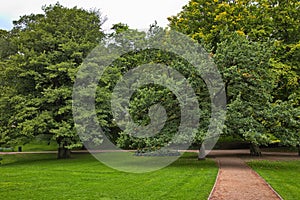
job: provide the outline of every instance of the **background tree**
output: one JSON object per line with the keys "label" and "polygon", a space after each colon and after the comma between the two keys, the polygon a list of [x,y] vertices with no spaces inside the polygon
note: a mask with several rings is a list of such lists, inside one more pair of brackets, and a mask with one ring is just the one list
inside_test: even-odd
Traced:
{"label": "background tree", "polygon": [[299,44],[300,38],[299,34],[300,14],[299,15],[300,2],[296,0],[286,1],[247,0],[229,1],[215,1],[191,0],[178,15],[169,18],[171,28],[178,31],[185,33],[199,42],[206,47],[208,51],[215,53],[218,47],[218,43],[222,42],[222,31],[227,30],[230,32],[237,32],[246,36],[251,41],[274,41],[275,49],[270,61],[277,76],[277,86],[273,92],[274,99],[287,100],[289,96],[297,91],[299,87]]}
{"label": "background tree", "polygon": [[292,97],[287,101],[278,101],[270,106],[271,108],[267,114],[267,117],[265,123],[269,130],[273,133],[275,137],[279,139],[282,145],[294,147],[298,147],[298,153],[300,157],[300,135],[299,131],[300,127],[300,112],[299,101],[299,97],[294,97],[290,96]]}
{"label": "background tree", "polygon": [[264,144],[268,144],[272,138],[268,129],[263,125],[272,100],[272,96],[271,93],[275,85],[275,78],[272,72],[271,66],[269,64],[269,60],[272,54],[272,43],[250,42],[244,35],[240,35],[237,33],[224,33],[224,41],[218,44],[218,48],[214,57],[217,65],[222,75],[225,83],[225,87],[228,106],[225,134],[239,137],[251,143],[251,153],[258,156],[260,152],[257,145]]}
{"label": "background tree", "polygon": [[13,71],[8,72],[8,65],[6,61],[9,59],[9,56],[17,52],[17,48],[11,42],[11,35],[9,31],[4,30],[0,30],[0,68],[1,72],[0,77],[0,114],[1,112],[0,119],[0,145],[5,145],[10,146],[10,143],[12,140],[17,141],[11,133],[14,129],[16,124],[14,123],[10,123],[9,120],[12,115],[14,115],[14,102],[10,102],[10,98],[15,95],[16,92],[13,83],[10,85],[10,81],[14,79],[17,74]]}
{"label": "background tree", "polygon": [[72,114],[72,90],[76,73],[79,66],[87,55],[102,39],[105,36],[101,30],[101,26],[104,20],[100,15],[99,11],[95,10],[88,11],[74,7],[75,8],[66,8],[58,4],[43,7],[44,14],[34,14],[22,16],[18,21],[14,21],[14,27],[9,33],[9,41],[11,45],[16,47],[15,51],[9,55],[7,59],[3,61],[1,70],[3,75],[1,80],[4,81],[5,87],[12,88],[12,92],[8,92],[0,99],[5,102],[6,108],[0,111],[9,114],[5,123],[1,128],[4,129],[10,143],[19,143],[15,138],[25,138],[29,139],[41,134],[49,135],[49,138],[56,140],[59,146],[58,158],[64,158],[69,157],[70,148],[81,146],[81,143],[74,129],[74,124]]}
{"label": "background tree", "polygon": [[[113,28],[117,28],[110,38],[113,42],[103,45],[112,48],[126,48],[128,51],[113,61],[105,70],[101,76],[97,90],[96,107],[98,120],[105,134],[116,139],[115,143],[121,147],[127,149],[137,149],[141,151],[149,151],[156,150],[169,145],[171,140],[177,132],[180,124],[181,116],[180,106],[178,100],[169,88],[154,84],[148,84],[138,88],[130,99],[129,112],[135,124],[145,127],[152,122],[150,111],[153,105],[159,104],[165,108],[167,117],[165,125],[156,135],[142,135],[146,137],[138,137],[134,136],[136,126],[126,123],[127,120],[117,122],[126,125],[126,129],[122,131],[118,128],[111,110],[111,95],[118,81],[130,70],[146,64],[158,64],[171,67],[184,76],[192,86],[197,96],[200,108],[202,112],[200,126],[196,133],[198,141],[203,141],[209,123],[210,115],[210,96],[203,80],[195,67],[179,56],[172,53],[157,49],[145,48],[149,44],[156,41],[162,41],[158,39],[162,37],[167,40],[169,32],[158,27],[155,24],[151,26],[149,32],[141,32],[127,28],[123,24],[119,24]],[[101,51],[105,51],[104,46],[91,57],[86,60],[88,66],[96,66],[103,60]],[[171,145],[175,145],[184,142],[190,143],[188,135],[182,135]],[[122,91],[129,91],[125,83],[123,89],[119,89]],[[85,136],[93,141],[91,134]],[[157,110],[152,110],[154,115],[158,115]],[[85,98],[85,94],[83,91],[81,98]],[[83,80],[88,74],[83,73]],[[118,104],[123,105],[122,98]],[[144,71],[145,74],[152,74],[148,71]],[[150,133],[156,133],[158,130],[154,130]],[[86,87],[82,81],[82,87]],[[91,116],[84,114],[87,118]],[[81,130],[86,130],[83,126]],[[168,76],[166,73],[161,75]],[[162,118],[159,122],[163,123]],[[119,106],[121,110],[123,106]],[[194,133],[189,132],[190,135]],[[123,38],[124,33],[126,34]]]}
{"label": "background tree", "polygon": [[[255,80],[255,87],[265,88],[265,86],[271,84],[267,82],[272,79],[273,87],[272,91],[269,87],[260,92],[263,96],[272,94],[272,98],[269,98],[265,107],[272,109],[271,105],[276,108],[283,101],[290,105],[289,99],[294,99],[294,102],[298,102],[295,98],[299,93],[299,33],[299,22],[300,18],[299,13],[300,2],[296,0],[286,1],[247,0],[229,1],[217,1],[191,0],[178,15],[169,18],[171,28],[187,34],[204,46],[219,63],[220,70],[223,74],[223,78],[227,81],[238,81],[241,87],[234,91],[234,96],[239,98],[237,103],[227,91],[229,120],[238,127],[250,128],[254,122],[248,118],[253,116],[252,112],[242,114],[246,109],[238,109],[238,105],[247,107],[245,103],[252,98],[243,98],[241,94],[246,87],[252,96],[257,97],[254,93],[250,92],[253,88],[253,72],[257,73]],[[263,120],[260,120],[260,126],[253,127],[244,137],[250,139],[256,143],[264,144],[266,142],[258,142],[253,139],[259,135],[265,135],[272,134],[283,141],[287,134],[282,134],[270,128],[265,124]],[[261,55],[272,50],[272,55],[268,53],[269,59],[264,59],[264,64],[252,62],[261,60],[262,56],[253,52],[249,54],[248,50],[253,51],[256,46],[270,41],[274,44],[260,50]],[[248,39],[248,45],[243,49],[236,46],[236,42],[231,40],[232,44],[228,42],[228,37],[232,37],[232,33],[236,33]],[[243,120],[235,120],[231,118],[233,113],[241,115],[242,119],[245,119],[244,125],[240,126]],[[291,136],[296,135],[299,131],[293,126],[290,130]],[[262,70],[263,74],[268,73],[272,74],[272,77],[266,79],[258,70]],[[266,118],[273,112],[265,111],[263,116]],[[297,109],[299,104],[293,103],[293,109]],[[238,68],[242,68],[241,73],[235,73]],[[233,63],[225,63],[231,57]],[[282,123],[282,129],[289,129]],[[279,118],[274,116],[274,117],[279,125]],[[238,59],[246,55],[243,60]],[[224,56],[219,60],[221,53]],[[250,66],[254,68],[249,72]],[[228,36],[224,38],[224,32]],[[247,83],[252,79],[251,84]],[[238,129],[234,132],[240,132]],[[234,53],[234,57],[230,56]]]}

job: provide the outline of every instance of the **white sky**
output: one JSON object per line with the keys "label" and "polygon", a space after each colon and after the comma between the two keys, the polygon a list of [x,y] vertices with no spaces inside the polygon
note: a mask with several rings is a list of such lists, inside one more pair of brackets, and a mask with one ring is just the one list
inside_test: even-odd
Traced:
{"label": "white sky", "polygon": [[174,15],[181,11],[182,7],[190,0],[0,0],[0,29],[10,29],[12,26],[12,21],[19,19],[20,16],[35,13],[42,13],[41,7],[44,5],[54,4],[59,1],[61,5],[68,7],[73,7],[75,6],[86,9],[95,8],[100,9],[102,15],[107,17],[108,19],[103,26],[104,29],[110,29],[112,24],[118,23],[120,22],[128,24],[130,28],[142,29],[147,28],[156,20],[159,26],[165,27],[168,24],[167,17]]}

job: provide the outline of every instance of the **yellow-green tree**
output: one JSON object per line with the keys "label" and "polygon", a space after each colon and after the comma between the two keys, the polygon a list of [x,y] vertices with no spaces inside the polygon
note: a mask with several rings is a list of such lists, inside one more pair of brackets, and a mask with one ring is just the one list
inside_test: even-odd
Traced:
{"label": "yellow-green tree", "polygon": [[[300,125],[299,118],[295,113],[299,112],[299,104],[300,62],[299,58],[300,52],[299,45],[300,37],[299,33],[300,15],[299,11],[300,3],[298,0],[283,1],[271,0],[230,0],[226,1],[218,0],[211,1],[199,0],[191,0],[183,9],[180,13],[175,16],[169,17],[170,28],[185,33],[203,45],[219,63],[218,65],[223,74],[224,79],[229,81],[236,80],[236,76],[240,77],[239,83],[244,86],[234,91],[234,96],[239,98],[233,98],[227,93],[229,113],[230,116],[230,110],[235,109],[233,105],[244,105],[249,99],[244,99],[238,94],[244,91],[251,90],[251,85],[245,85],[246,79],[250,80],[255,76],[256,70],[271,74],[268,80],[260,75],[255,78],[256,80],[261,79],[259,86],[264,87],[270,79],[274,88],[263,91],[255,90],[259,94],[272,96],[265,104],[265,108],[269,107],[262,116],[257,118],[259,122],[266,130],[252,129],[253,134],[247,134],[252,142],[255,137],[264,131],[272,137],[276,137],[280,139],[282,143],[294,146],[299,144],[299,129],[295,128]],[[243,49],[242,46],[236,45],[236,41],[228,38],[232,37],[235,33],[246,39],[250,45],[267,43],[272,44],[266,49],[266,52],[271,52],[269,59],[264,61],[264,67],[261,67],[261,63],[254,64],[251,60],[256,60],[261,56],[253,52],[249,54],[246,52],[250,49]],[[285,117],[293,121],[293,125],[287,127],[286,123],[280,123],[280,119],[278,113],[274,114],[273,120],[266,120],[272,118],[272,110],[278,112],[287,106],[291,112],[287,112]],[[252,116],[251,112],[246,114],[245,109],[240,109],[243,119]],[[242,73],[243,70],[249,69],[251,62],[254,68],[246,73]],[[289,134],[282,134],[281,129],[289,129]],[[227,61],[232,54],[236,54],[231,63]],[[243,68],[238,73],[234,73],[239,67]],[[244,59],[239,59],[247,53],[248,57]],[[281,126],[277,129],[272,129],[273,125]],[[250,127],[249,123],[245,123],[243,127]],[[259,53],[264,55],[264,50]],[[220,61],[220,55],[224,56]],[[228,51],[231,46],[235,47]],[[250,63],[244,61],[249,59]],[[288,113],[294,113],[289,116]],[[242,119],[235,122],[241,122]]]}

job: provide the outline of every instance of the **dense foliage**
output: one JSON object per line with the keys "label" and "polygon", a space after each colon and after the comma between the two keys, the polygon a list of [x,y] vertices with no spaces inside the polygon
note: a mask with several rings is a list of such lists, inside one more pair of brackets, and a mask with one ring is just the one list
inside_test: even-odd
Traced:
{"label": "dense foliage", "polygon": [[[114,32],[109,38],[114,42],[106,43],[107,47],[99,45],[85,61],[83,66],[99,66],[106,59],[102,56],[107,54],[103,51],[109,51],[110,57],[116,51],[123,51],[125,46],[126,51],[106,67],[97,86],[96,105],[97,119],[104,133],[114,142],[121,147],[127,149],[155,150],[165,146],[184,143],[198,142],[203,141],[207,131],[211,112],[210,98],[208,90],[197,69],[181,57],[171,51],[167,52],[161,49],[150,48],[155,42],[165,41],[166,44],[170,44],[169,32],[157,27],[154,23],[147,32],[142,32],[130,29],[125,25],[119,24],[114,26]],[[182,131],[189,134],[181,134],[179,137],[175,136],[180,127],[183,114],[182,110],[185,105],[181,105],[179,98],[183,99],[187,98],[193,99],[184,91],[176,94],[168,86],[154,83],[144,83],[146,79],[140,77],[152,77],[154,81],[156,76],[153,70],[166,80],[166,84],[172,81],[172,86],[180,88],[185,80],[189,82],[195,95],[196,101],[200,102],[194,105],[201,108],[201,120],[199,124],[200,128],[196,130]],[[88,97],[89,88],[94,86],[85,81],[90,75],[90,71],[94,71],[94,67],[87,67],[78,77],[78,87],[81,92],[78,92],[78,99],[85,101]],[[77,107],[76,112],[88,119],[92,119],[92,107],[87,106],[87,112],[80,108],[81,102],[74,102]],[[139,87],[134,92],[130,98],[129,108],[125,108],[126,102],[126,96],[130,89],[131,82],[136,83]],[[132,70],[144,66],[136,76],[132,75],[128,82],[118,85],[122,77],[133,72]],[[112,93],[116,91],[116,87],[125,96],[112,105]],[[162,66],[167,66],[179,72],[182,78],[176,79],[172,71],[162,72]],[[102,141],[95,135],[89,131],[83,136],[89,140]],[[86,121],[79,119],[80,125],[77,127],[84,132],[88,129]],[[166,119],[160,115],[159,107],[163,107],[166,115]],[[190,118],[197,110],[191,109],[190,111],[184,110]],[[189,124],[194,122],[190,119],[184,119]],[[194,124],[185,128],[197,126],[197,121]],[[114,116],[111,110],[117,110]],[[198,136],[191,140],[192,135]],[[131,121],[126,115],[130,115]],[[185,42],[185,46],[189,45]],[[194,100],[187,100],[191,102]],[[118,125],[123,129],[121,130]]]}
{"label": "dense foliage", "polygon": [[[56,140],[60,147],[59,157],[68,157],[68,149],[83,145],[75,131],[72,109],[72,90],[78,69],[91,50],[100,44],[108,48],[126,47],[131,50],[117,59],[107,67],[98,83],[95,102],[98,122],[108,137],[116,144],[123,148],[144,149],[158,149],[168,143],[178,129],[181,113],[179,101],[170,89],[154,84],[149,84],[139,88],[131,97],[129,112],[134,122],[142,127],[151,124],[151,113],[155,114],[156,110],[151,110],[156,103],[164,107],[167,115],[166,124],[156,136],[141,138],[132,136],[135,126],[128,126],[122,131],[118,126],[111,111],[111,95],[119,79],[130,70],[140,65],[157,63],[169,66],[180,72],[191,84],[197,96],[201,113],[200,127],[195,136],[193,142],[199,145],[203,142],[208,126],[212,108],[206,84],[190,63],[177,55],[159,50],[139,49],[139,45],[154,42],[162,29],[153,24],[147,33],[129,29],[127,25],[120,23],[113,26],[111,34],[104,34],[100,27],[104,21],[97,10],[88,11],[76,8],[66,8],[58,4],[43,7],[44,14],[34,14],[22,16],[18,21],[14,21],[14,28],[9,31],[0,30],[0,145],[12,146],[29,141],[38,135],[48,140]],[[300,145],[300,91],[299,87],[300,81],[300,14],[299,10],[300,4],[298,0],[283,1],[271,0],[237,0],[220,1],[191,0],[178,15],[169,18],[171,30],[179,31],[189,36],[203,46],[214,60],[224,80],[227,104],[227,119],[224,134],[234,136],[250,142],[256,147],[262,144],[266,145],[274,141],[280,141],[283,145],[295,146]],[[91,134],[85,139],[101,145],[102,139]],[[125,40],[119,37],[124,32],[130,32],[130,37]],[[88,124],[78,127],[81,131],[87,129]],[[83,117],[90,118],[91,114],[83,113]],[[97,64],[97,60],[90,59],[91,63]],[[99,51],[97,59],[103,59]],[[255,154],[259,154],[258,149],[254,148]]]}
{"label": "dense foliage", "polygon": [[191,0],[178,15],[169,18],[171,28],[187,34],[200,43],[212,54],[223,76],[226,86],[228,105],[228,115],[226,133],[237,134],[246,140],[256,144],[266,144],[277,138],[284,144],[295,146],[299,144],[299,123],[300,118],[299,107],[299,92],[300,74],[299,45],[300,40],[299,31],[300,17],[299,10],[300,4],[298,0],[284,1],[248,0],[226,1],[219,1]]}
{"label": "dense foliage", "polygon": [[[98,11],[86,11],[75,7],[70,9],[57,4],[52,6],[43,7],[44,14],[35,14],[22,16],[18,21],[14,21],[14,28],[9,32],[2,32],[1,43],[7,43],[8,45],[2,47],[1,56],[1,137],[1,143],[12,145],[32,139],[34,136],[42,134],[47,138],[56,140],[60,147],[65,150],[81,144],[77,135],[74,129],[74,124],[72,116],[72,90],[77,69],[85,57],[97,44],[102,39],[104,35],[101,30],[101,25],[103,22]],[[66,152],[62,152],[62,157],[68,156]]]}

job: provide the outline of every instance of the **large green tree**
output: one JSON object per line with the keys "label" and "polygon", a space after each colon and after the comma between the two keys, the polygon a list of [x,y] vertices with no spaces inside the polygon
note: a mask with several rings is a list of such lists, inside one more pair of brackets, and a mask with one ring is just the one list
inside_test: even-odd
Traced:
{"label": "large green tree", "polygon": [[236,33],[225,33],[225,38],[219,45],[214,57],[216,62],[223,77],[225,84],[226,95],[228,104],[227,107],[228,111],[227,114],[226,127],[224,131],[226,135],[237,136],[251,143],[251,154],[259,155],[258,145],[263,144],[268,144],[272,138],[270,132],[264,124],[270,109],[270,105],[272,101],[272,97],[271,93],[275,86],[275,77],[272,73],[272,69],[269,64],[269,60],[272,54],[272,43],[266,42],[252,42],[246,39],[247,38]]}
{"label": "large green tree", "polygon": [[[219,1],[191,0],[178,15],[169,18],[171,28],[184,33],[196,40],[206,48],[216,60],[225,80],[227,84],[228,111],[228,125],[227,130],[236,125],[235,129],[230,130],[235,133],[248,132],[242,129],[251,130],[246,134],[242,134],[243,138],[262,145],[264,141],[258,142],[255,138],[260,135],[267,135],[278,138],[285,144],[293,144],[294,147],[296,142],[286,142],[287,140],[295,141],[295,136],[299,135],[299,130],[295,128],[299,121],[294,112],[285,112],[285,119],[290,119],[295,123],[287,128],[286,123],[280,123],[283,119],[278,118],[281,112],[279,108],[283,109],[286,105],[290,105],[289,109],[297,110],[299,107],[299,102],[296,97],[299,95],[299,78],[300,72],[299,51],[299,34],[300,15],[299,10],[300,4],[299,0],[284,1],[270,0],[253,0]],[[263,101],[266,109],[261,116],[249,111],[246,107],[250,99],[252,102],[252,108],[256,104],[260,102],[262,98],[257,98],[257,103],[254,98],[258,93],[264,96],[273,95],[268,101]],[[228,85],[231,81],[241,84],[232,93],[237,99],[233,98],[228,92],[232,86]],[[235,33],[245,38],[240,46],[236,44],[241,39],[233,40],[228,38],[233,36]],[[261,54],[255,53],[256,46],[260,46],[267,42],[273,43],[257,51]],[[233,120],[232,116],[240,114],[240,120]],[[244,98],[242,93],[249,92],[249,97]],[[264,77],[266,73],[273,74],[268,78]],[[261,60],[262,56],[266,52],[268,56]],[[269,128],[276,124],[281,128]],[[266,85],[273,85],[273,89],[271,89]],[[281,129],[288,130],[283,134]],[[257,121],[259,125],[252,127]],[[238,109],[242,104],[245,108]],[[272,120],[263,120],[263,118],[268,119],[272,118]],[[232,62],[227,62],[229,58]],[[262,92],[260,88],[265,88]],[[273,52],[269,55],[270,50]],[[240,130],[236,129],[240,126]]]}
{"label": "large green tree", "polygon": [[72,90],[76,73],[80,64],[90,51],[101,41],[104,36],[101,26],[104,21],[98,10],[93,10],[87,11],[76,7],[72,8],[67,8],[57,3],[58,4],[43,7],[44,14],[34,14],[22,16],[19,20],[13,22],[14,26],[8,34],[9,39],[5,40],[14,48],[9,57],[1,52],[2,59],[1,66],[1,76],[2,87],[9,88],[0,98],[4,102],[5,108],[1,108],[1,117],[3,113],[6,119],[1,120],[2,137],[6,143],[12,144],[26,141],[38,135],[48,135],[48,138],[56,140],[59,146],[58,158],[64,158],[69,157],[69,149],[82,145],[75,131],[72,113]]}
{"label": "large green tree", "polygon": [[272,57],[270,61],[277,76],[277,86],[273,91],[275,99],[287,100],[290,95],[298,91],[299,85],[299,56],[300,28],[300,12],[299,14],[300,3],[298,0],[282,1],[273,0],[269,1],[265,0],[253,0],[221,1],[217,0],[213,1],[197,0],[191,0],[178,15],[169,18],[171,28],[187,34],[199,42],[206,47],[208,51],[215,53],[218,47],[218,43],[222,42],[222,31],[227,30],[230,32],[236,32],[247,37],[251,41],[264,41],[273,40],[275,48]]}
{"label": "large green tree", "polygon": [[[81,76],[78,76],[78,85],[79,91],[77,95],[76,107],[76,113],[84,118],[77,117],[79,122],[94,120],[91,114],[93,107],[86,106],[87,113],[80,106],[82,101],[88,98],[89,88],[86,81],[93,69],[99,66],[106,67],[102,74],[97,87],[96,104],[97,120],[106,136],[113,140],[119,147],[127,149],[137,149],[141,151],[151,151],[160,149],[164,147],[168,148],[172,145],[170,149],[179,148],[181,144],[194,142],[197,144],[201,144],[206,136],[211,116],[211,101],[208,89],[197,68],[182,57],[170,51],[164,51],[163,47],[176,48],[168,44],[178,45],[176,49],[183,49],[183,53],[187,54],[186,50],[192,42],[187,38],[188,42],[184,43],[184,46],[173,38],[168,37],[172,32],[157,27],[154,23],[147,32],[142,32],[134,30],[123,24],[117,24],[113,26],[114,31],[110,37],[111,43],[105,44],[95,51],[86,59],[85,64],[89,70],[82,70]],[[193,123],[193,119],[182,119],[183,114],[181,108],[186,105],[180,104],[180,98],[185,99],[189,91],[185,91],[177,94],[168,87],[153,83],[149,84],[145,84],[145,80],[138,79],[146,74],[149,77],[156,77],[153,73],[153,66],[156,66],[156,72],[160,72],[160,66],[167,66],[179,72],[190,84],[198,102],[195,106],[201,110],[201,117],[198,130],[191,128],[182,134],[176,135],[181,124],[181,120]],[[91,130],[84,134],[90,125],[87,123],[79,123],[78,128],[89,141],[94,141],[101,145],[102,138],[99,138],[99,133],[91,134]],[[173,87],[180,87],[184,79],[176,80],[172,71],[165,72],[161,71],[160,78],[166,78],[168,82],[173,81]],[[139,76],[132,76],[128,81],[120,85],[116,84],[131,70],[141,66],[145,66],[142,71],[139,71]],[[132,82],[138,84],[144,84],[139,86],[134,92],[130,98],[128,106],[128,114],[125,106],[127,102],[126,96],[129,91],[129,86]],[[106,66],[105,63],[107,51],[111,57],[114,52],[123,51],[126,49],[125,53],[120,53],[114,61]],[[116,85],[118,90],[126,97],[118,99],[112,106],[111,102],[115,98],[111,95],[116,89]],[[159,108],[160,106],[164,108],[166,113],[165,118],[158,116],[163,113]],[[192,113],[198,112],[196,108],[189,111],[188,112],[190,118]],[[132,121],[129,124],[126,116],[127,114],[131,116]],[[119,110],[116,115],[113,115],[112,109]],[[196,67],[202,67],[206,64],[202,58],[202,65]],[[118,125],[124,126],[125,129],[121,130]],[[201,55],[208,59],[209,56],[205,54]],[[156,124],[148,129],[149,124]],[[200,59],[198,54],[197,58],[192,57],[191,59]],[[160,42],[165,40],[165,45]],[[161,48],[149,48],[155,46]],[[89,86],[93,87],[92,82]],[[199,116],[200,112],[195,114]],[[196,49],[199,51],[203,49]],[[192,135],[196,137],[191,138]]]}

